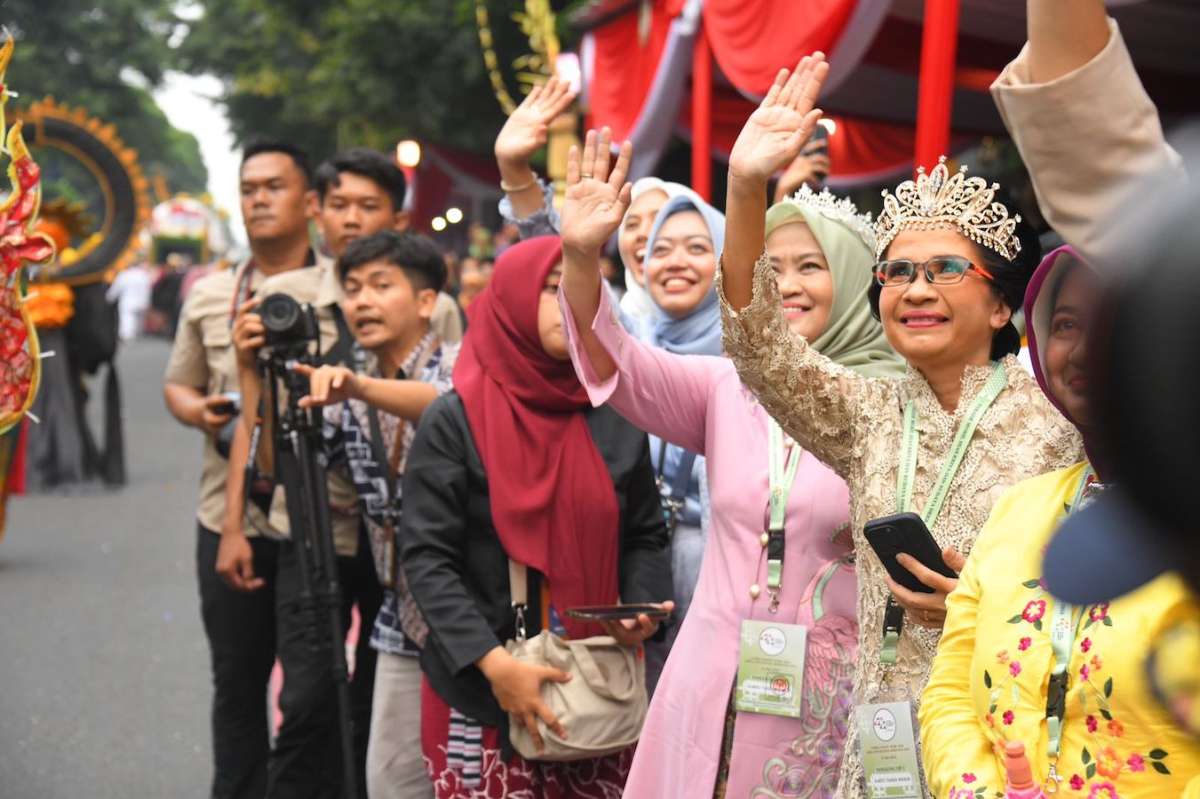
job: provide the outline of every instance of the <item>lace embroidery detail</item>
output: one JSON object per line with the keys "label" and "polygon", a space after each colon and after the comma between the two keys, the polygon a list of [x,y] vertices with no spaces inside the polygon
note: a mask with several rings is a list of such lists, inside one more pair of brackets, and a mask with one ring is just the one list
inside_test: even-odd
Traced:
{"label": "lace embroidery detail", "polygon": [[[924,377],[911,367],[901,379],[867,378],[832,362],[789,333],[773,271],[765,255],[756,263],[752,302],[735,313],[725,297],[719,271],[717,283],[724,324],[724,347],[743,381],[790,436],[841,475],[851,488],[851,526],[857,554],[859,650],[854,678],[854,703],[909,700],[916,704],[928,679],[940,632],[907,624],[900,639],[897,664],[885,668],[878,660],[887,592],[882,565],[866,543],[861,531],[868,520],[896,512],[896,484],[904,405],[911,398],[918,404],[920,437],[914,491],[915,507],[923,507],[948,450],[960,418],[988,378],[991,366],[970,367],[964,372],[960,404],[954,414],[944,411]],[[1015,358],[1004,359],[1008,385],[982,419],[932,532],[938,543],[968,553],[1002,492],[1024,479],[1080,461],[1083,447],[1078,432],[1062,417]],[[855,726],[850,724],[837,797],[863,797],[862,772]]]}

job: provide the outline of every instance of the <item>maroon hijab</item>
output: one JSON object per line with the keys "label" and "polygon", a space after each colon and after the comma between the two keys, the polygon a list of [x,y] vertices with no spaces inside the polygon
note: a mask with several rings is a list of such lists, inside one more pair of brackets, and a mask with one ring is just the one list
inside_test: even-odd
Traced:
{"label": "maroon hijab", "polygon": [[[468,422],[488,478],[493,522],[507,556],[545,575],[552,600],[560,612],[574,606],[613,603],[618,599],[619,508],[610,473],[594,443],[583,412],[591,405],[570,361],[557,361],[543,351],[536,322],[544,281],[561,259],[561,240],[556,237],[539,237],[516,244],[499,257],[489,287],[470,305],[468,329],[454,371],[454,385],[465,406]],[[563,619],[571,637],[601,633],[600,627]]]}

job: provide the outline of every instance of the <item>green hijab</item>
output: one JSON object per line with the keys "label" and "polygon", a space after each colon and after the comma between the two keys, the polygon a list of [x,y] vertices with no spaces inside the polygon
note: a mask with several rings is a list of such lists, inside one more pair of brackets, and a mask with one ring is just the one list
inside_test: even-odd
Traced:
{"label": "green hijab", "polygon": [[850,200],[836,200],[824,190],[820,195],[804,191],[771,207],[766,215],[766,236],[785,224],[803,223],[809,227],[821,248],[831,271],[834,285],[834,299],[826,329],[812,344],[815,349],[835,362],[868,377],[897,378],[905,373],[905,364],[888,343],[880,323],[872,316],[867,299],[874,262],[873,251],[856,228],[870,236],[869,216],[859,216]]}

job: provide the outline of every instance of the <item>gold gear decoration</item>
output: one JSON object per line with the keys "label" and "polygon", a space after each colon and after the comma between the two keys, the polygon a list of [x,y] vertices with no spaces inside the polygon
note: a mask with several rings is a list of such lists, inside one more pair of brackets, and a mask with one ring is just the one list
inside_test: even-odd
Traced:
{"label": "gold gear decoration", "polygon": [[69,106],[47,97],[17,112],[25,127],[30,147],[57,150],[86,168],[96,180],[104,196],[105,210],[99,228],[76,248],[69,264],[59,263],[40,271],[37,280],[58,281],[74,286],[85,285],[99,281],[109,281],[136,259],[139,233],[151,215],[150,181],[143,174],[136,151],[125,144],[114,126],[90,115],[86,110]]}

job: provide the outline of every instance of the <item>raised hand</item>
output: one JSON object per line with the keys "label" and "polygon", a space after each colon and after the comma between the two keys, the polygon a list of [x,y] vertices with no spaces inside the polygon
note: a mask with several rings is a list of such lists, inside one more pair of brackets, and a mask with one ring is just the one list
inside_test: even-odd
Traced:
{"label": "raised hand", "polygon": [[594,129],[587,133],[582,152],[576,147],[572,147],[568,155],[567,174],[567,189],[562,214],[561,235],[564,247],[578,252],[598,252],[619,226],[629,206],[632,187],[626,180],[632,155],[632,144],[627,141],[622,145],[616,162],[610,170],[611,131],[606,126],[598,134]]}
{"label": "raised hand", "polygon": [[547,143],[549,124],[567,109],[576,96],[567,82],[552,77],[547,83],[534,87],[519,106],[514,110],[499,133],[495,143],[495,156],[500,164],[510,166],[527,166],[533,155]]}
{"label": "raised hand", "polygon": [[799,154],[804,143],[810,136],[822,112],[814,106],[829,68],[823,54],[819,52],[803,58],[793,73],[782,68],[764,100],[746,122],[730,154],[729,169],[731,179],[764,182],[777,172],[790,164]]}

